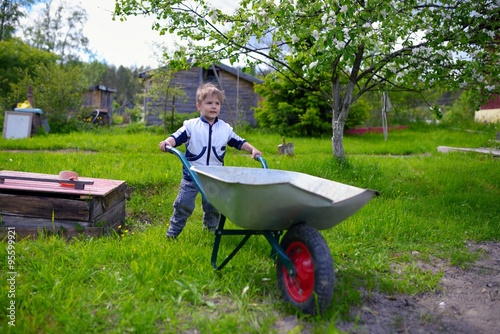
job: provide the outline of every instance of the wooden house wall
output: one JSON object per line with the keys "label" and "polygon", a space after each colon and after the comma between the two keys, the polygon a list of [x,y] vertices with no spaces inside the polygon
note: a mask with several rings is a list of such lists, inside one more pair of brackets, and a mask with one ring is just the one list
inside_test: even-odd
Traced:
{"label": "wooden house wall", "polygon": [[[248,124],[252,126],[256,125],[253,108],[257,107],[258,99],[258,94],[254,92],[253,83],[221,69],[218,69],[218,74],[219,80],[213,77],[207,78],[204,74],[205,70],[198,68],[192,68],[188,70],[177,72],[174,77],[173,84],[182,86],[187,98],[184,100],[177,98],[175,99],[175,113],[193,113],[197,111],[195,97],[196,91],[200,84],[204,82],[212,82],[224,91],[226,98],[221,107],[220,118],[232,125],[239,124]],[[151,106],[148,102],[146,108],[147,120],[147,124],[162,124],[159,114],[163,107],[157,106]],[[169,114],[171,109],[166,110]],[[146,87],[151,83],[147,82]],[[169,109],[171,104],[169,103]]]}

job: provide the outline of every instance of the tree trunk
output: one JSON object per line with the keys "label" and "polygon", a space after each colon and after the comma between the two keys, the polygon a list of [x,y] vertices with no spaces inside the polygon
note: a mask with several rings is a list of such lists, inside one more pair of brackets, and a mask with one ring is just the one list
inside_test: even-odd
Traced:
{"label": "tree trunk", "polygon": [[333,75],[332,86],[332,97],[333,103],[332,107],[333,111],[332,124],[333,135],[332,140],[332,144],[334,156],[340,161],[345,160],[345,155],[343,143],[343,135],[345,123],[349,113],[353,97],[354,88],[359,79],[357,75],[358,75],[364,51],[364,45],[360,44],[358,48],[351,72],[349,76],[349,80],[346,85],[341,90],[340,79],[338,75]]}
{"label": "tree trunk", "polygon": [[346,123],[339,120],[335,120],[335,115],[332,120],[332,126],[333,132],[332,143],[333,153],[336,158],[341,161],[345,159],[345,155],[343,143],[343,138],[344,124]]}
{"label": "tree trunk", "polygon": [[332,148],[334,156],[340,161],[345,160],[345,153],[343,143],[343,136],[345,124],[350,108],[353,89],[353,85],[350,83],[344,87],[345,92],[343,96],[341,94],[341,87],[337,78],[334,82],[332,93],[334,98],[334,102],[332,108],[332,130],[333,134],[332,139]]}

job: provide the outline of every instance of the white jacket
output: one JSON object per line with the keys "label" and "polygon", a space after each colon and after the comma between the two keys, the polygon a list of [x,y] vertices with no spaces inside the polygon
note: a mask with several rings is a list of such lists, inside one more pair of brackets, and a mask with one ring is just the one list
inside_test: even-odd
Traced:
{"label": "white jacket", "polygon": [[[202,166],[209,165],[220,166],[224,165],[224,158],[227,146],[233,147],[239,150],[246,141],[235,133],[230,125],[217,118],[211,126],[202,116],[197,118],[184,121],[183,126],[171,135],[175,140],[177,146],[186,143],[186,149],[185,156],[192,166]],[[189,175],[184,171],[184,178]]]}

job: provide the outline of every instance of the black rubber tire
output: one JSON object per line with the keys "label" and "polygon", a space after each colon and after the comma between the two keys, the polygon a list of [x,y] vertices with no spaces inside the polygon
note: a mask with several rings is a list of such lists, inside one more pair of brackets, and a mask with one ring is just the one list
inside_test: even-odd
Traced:
{"label": "black rubber tire", "polygon": [[298,309],[304,313],[314,315],[323,313],[329,306],[332,298],[335,283],[334,266],[330,250],[325,240],[318,230],[310,226],[303,224],[298,224],[291,227],[283,237],[280,244],[283,250],[290,258],[296,267],[296,278],[290,276],[282,262],[278,258],[277,265],[277,274],[279,287],[283,298],[286,302]]}

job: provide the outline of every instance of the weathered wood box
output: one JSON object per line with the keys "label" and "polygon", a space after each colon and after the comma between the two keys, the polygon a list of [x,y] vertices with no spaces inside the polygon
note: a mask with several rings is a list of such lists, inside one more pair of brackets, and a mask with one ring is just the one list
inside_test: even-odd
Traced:
{"label": "weathered wood box", "polygon": [[59,234],[70,238],[79,235],[101,236],[123,224],[125,220],[125,195],[127,186],[124,181],[80,177],[76,180],[61,180],[58,175],[8,171],[0,171],[0,237],[5,237],[8,231],[14,230],[19,238],[36,235],[41,232]]}

